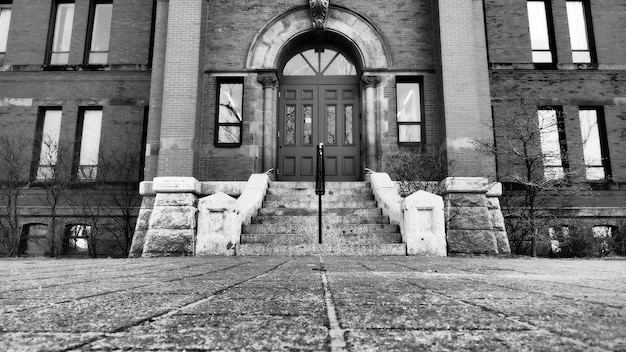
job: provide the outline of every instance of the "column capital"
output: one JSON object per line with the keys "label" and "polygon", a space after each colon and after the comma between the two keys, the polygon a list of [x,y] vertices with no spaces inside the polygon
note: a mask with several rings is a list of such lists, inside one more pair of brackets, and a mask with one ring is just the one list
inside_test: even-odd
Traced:
{"label": "column capital", "polygon": [[363,84],[365,88],[375,88],[381,80],[382,79],[378,76],[370,75],[365,75],[361,77],[361,81]]}
{"label": "column capital", "polygon": [[264,75],[258,76],[257,80],[263,85],[263,88],[276,88],[278,84],[278,78],[274,74],[268,75]]}

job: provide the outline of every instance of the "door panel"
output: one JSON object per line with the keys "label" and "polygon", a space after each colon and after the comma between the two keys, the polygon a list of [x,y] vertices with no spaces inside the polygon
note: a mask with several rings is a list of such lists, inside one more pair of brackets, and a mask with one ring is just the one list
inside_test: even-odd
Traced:
{"label": "door panel", "polygon": [[324,142],[326,161],[326,180],[331,181],[352,181],[360,179],[360,151],[359,138],[360,134],[358,118],[358,86],[354,85],[287,85],[282,87],[279,116],[278,166],[279,172],[278,176],[280,180],[303,181],[313,181],[315,173],[316,154],[316,145]]}

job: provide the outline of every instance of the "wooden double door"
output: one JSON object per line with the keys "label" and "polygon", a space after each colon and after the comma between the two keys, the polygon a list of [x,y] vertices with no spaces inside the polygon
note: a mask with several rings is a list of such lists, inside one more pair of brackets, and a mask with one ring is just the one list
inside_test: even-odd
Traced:
{"label": "wooden double door", "polygon": [[314,181],[316,170],[316,145],[324,143],[326,181],[356,181],[361,179],[359,86],[354,84],[311,84],[305,85],[293,84],[281,86],[279,99],[278,154],[278,179],[285,181]]}

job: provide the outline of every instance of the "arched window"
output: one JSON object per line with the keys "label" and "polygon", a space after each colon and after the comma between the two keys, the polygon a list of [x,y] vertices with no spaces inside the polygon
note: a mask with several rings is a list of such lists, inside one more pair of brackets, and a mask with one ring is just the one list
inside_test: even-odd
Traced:
{"label": "arched window", "polygon": [[62,253],[65,255],[89,255],[89,238],[92,230],[92,226],[83,224],[71,224],[66,226],[64,239],[62,245]]}
{"label": "arched window", "polygon": [[325,49],[321,50],[315,49],[309,49],[300,52],[295,55],[288,61],[283,70],[283,76],[355,76],[357,73],[354,64],[344,55],[332,49]]}

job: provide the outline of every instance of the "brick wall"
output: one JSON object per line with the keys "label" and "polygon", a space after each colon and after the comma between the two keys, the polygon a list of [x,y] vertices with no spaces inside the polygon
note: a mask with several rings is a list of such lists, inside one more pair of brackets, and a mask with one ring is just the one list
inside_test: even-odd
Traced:
{"label": "brick wall", "polygon": [[[40,65],[44,64],[53,8],[52,0],[14,0],[13,5],[12,17],[5,61],[4,65]],[[127,0],[114,2],[111,29],[109,60],[109,64],[135,64],[144,65],[148,64],[152,13],[152,0]],[[83,60],[88,23],[89,9],[89,0],[76,0],[70,49],[70,59],[69,64],[81,64]]]}

